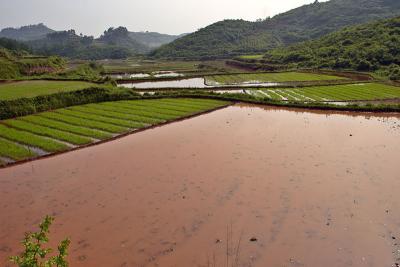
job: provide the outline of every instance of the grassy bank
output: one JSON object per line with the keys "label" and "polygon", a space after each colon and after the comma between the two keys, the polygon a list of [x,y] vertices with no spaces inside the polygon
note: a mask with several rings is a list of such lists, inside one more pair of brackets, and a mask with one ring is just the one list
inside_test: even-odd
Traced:
{"label": "grassy bank", "polygon": [[65,92],[76,91],[95,86],[95,84],[87,82],[69,81],[26,81],[14,82],[0,83],[0,100],[9,100],[21,98],[30,98],[42,95],[49,95],[61,92]]}

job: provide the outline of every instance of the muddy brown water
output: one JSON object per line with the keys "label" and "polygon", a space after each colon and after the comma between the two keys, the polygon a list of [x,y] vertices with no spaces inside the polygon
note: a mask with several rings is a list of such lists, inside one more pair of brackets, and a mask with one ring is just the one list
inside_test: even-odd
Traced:
{"label": "muddy brown water", "polygon": [[400,116],[318,112],[236,105],[209,114],[146,131],[104,144],[0,170],[0,266],[6,265],[6,258],[21,250],[19,242],[25,231],[32,230],[46,214],[53,214],[57,219],[50,234],[54,243],[67,235],[73,240],[69,259],[72,266],[334,266],[393,266],[400,255],[400,164]]}

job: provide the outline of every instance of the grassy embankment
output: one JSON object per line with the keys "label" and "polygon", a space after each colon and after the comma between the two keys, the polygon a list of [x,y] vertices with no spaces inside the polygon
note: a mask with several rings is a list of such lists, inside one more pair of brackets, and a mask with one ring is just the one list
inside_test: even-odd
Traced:
{"label": "grassy embankment", "polygon": [[37,80],[33,81],[25,81],[4,83],[0,83],[0,100],[9,100],[21,98],[30,98],[35,97],[41,95],[48,95],[61,92],[67,92],[80,90],[91,87],[96,86],[95,84],[87,82],[73,81],[52,81]]}

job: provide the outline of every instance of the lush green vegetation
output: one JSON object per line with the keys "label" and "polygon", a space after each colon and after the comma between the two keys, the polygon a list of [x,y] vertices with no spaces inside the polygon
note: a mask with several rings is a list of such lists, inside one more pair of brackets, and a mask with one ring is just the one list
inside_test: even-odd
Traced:
{"label": "lush green vegetation", "polygon": [[114,118],[123,119],[130,121],[139,122],[145,124],[149,124],[149,125],[158,123],[164,121],[161,119],[150,117],[141,116],[134,114],[130,114],[120,110],[110,108],[108,109],[105,107],[97,105],[86,105],[84,106],[77,106],[69,108],[70,110],[74,110],[97,115],[101,115],[101,116]]}
{"label": "lush green vegetation", "polygon": [[151,100],[131,100],[93,104],[72,107],[18,118],[1,121],[0,128],[0,148],[2,148],[0,156],[11,159],[18,160],[36,156],[36,153],[31,153],[17,143],[39,148],[48,152],[56,152],[70,149],[71,147],[57,140],[69,143],[75,145],[82,145],[94,142],[92,138],[103,139],[111,138],[115,134],[122,134],[133,130],[140,129],[168,121],[184,117],[228,104],[228,102],[215,100],[191,99],[153,99]]}
{"label": "lush green vegetation", "polygon": [[0,42],[0,79],[15,79],[19,78],[23,76],[27,76],[40,75],[57,72],[61,70],[65,67],[65,61],[61,58],[52,56],[47,58],[29,56],[28,52],[19,50],[19,49],[24,46],[17,43],[13,44],[13,42]]}
{"label": "lush green vegetation", "polygon": [[364,84],[335,85],[331,86],[316,86],[300,88],[291,88],[269,89],[256,90],[248,91],[253,95],[263,98],[267,97],[274,100],[305,101],[303,102],[317,101],[321,102],[328,101],[341,101],[366,100],[400,99],[400,88],[398,87],[375,83],[368,83]]}
{"label": "lush green vegetation", "polygon": [[125,99],[130,99],[139,98],[141,96],[129,90],[116,88],[99,88],[95,87],[77,91],[64,92],[48,95],[39,96],[32,98],[23,98],[12,100],[0,100],[0,119],[4,119],[33,114],[39,112],[76,105],[99,102],[110,101]]}
{"label": "lush green vegetation", "polygon": [[51,248],[43,248],[44,245],[49,242],[49,229],[54,219],[54,217],[46,216],[44,220],[39,225],[40,230],[35,233],[26,233],[22,243],[24,247],[24,251],[17,256],[13,256],[10,258],[11,262],[12,262],[20,267],[50,267],[54,266],[59,267],[68,267],[69,265],[66,259],[68,255],[68,249],[71,241],[68,238],[62,241],[58,246],[58,254],[53,256],[49,256],[54,252]]}
{"label": "lush green vegetation", "polygon": [[42,116],[32,115],[28,116],[17,118],[20,120],[26,121],[31,123],[34,124],[44,126],[50,128],[67,132],[76,134],[77,135],[85,136],[102,140],[105,139],[110,138],[112,135],[108,133],[83,127],[73,125],[59,121],[51,119],[46,118]]}
{"label": "lush green vegetation", "polygon": [[26,148],[25,147],[4,139],[0,139],[0,156],[5,157],[7,157],[13,160],[22,160],[36,156],[36,154],[32,151]]}
{"label": "lush green vegetation", "polygon": [[1,30],[0,33],[0,37],[3,37],[16,40],[23,41],[27,41],[40,39],[45,37],[47,34],[55,32],[54,30],[50,29],[46,26],[44,24],[40,23],[41,24],[24,26],[19,28],[6,28]]}
{"label": "lush green vegetation", "polygon": [[7,120],[2,122],[11,127],[21,130],[44,136],[63,141],[76,145],[81,145],[86,144],[91,142],[91,139],[86,137],[81,136],[60,130],[55,129],[46,127],[45,126],[37,125],[33,123],[21,120]]}
{"label": "lush green vegetation", "polygon": [[48,152],[55,152],[67,150],[68,146],[62,143],[57,142],[50,139],[41,137],[32,133],[15,129],[4,125],[0,125],[0,137],[23,144],[39,148]]}
{"label": "lush green vegetation", "polygon": [[210,85],[217,84],[236,84],[246,82],[280,82],[303,81],[314,81],[333,80],[344,79],[336,76],[325,75],[312,73],[288,72],[281,72],[279,73],[258,73],[240,74],[222,75],[218,75],[210,76],[206,77],[206,83]]}
{"label": "lush green vegetation", "polygon": [[76,91],[95,86],[93,83],[84,82],[76,81],[55,81],[35,80],[30,81],[25,81],[5,83],[0,83],[0,100],[9,100],[21,98],[30,98],[35,97],[41,95],[48,95],[56,93],[63,92]]}
{"label": "lush green vegetation", "polygon": [[347,28],[323,37],[317,40],[303,43],[286,48],[277,49],[267,53],[264,60],[273,64],[286,64],[290,67],[334,68],[335,69],[352,69],[362,71],[369,71],[384,70],[393,79],[400,79],[400,21],[400,17],[384,20],[359,26]]}
{"label": "lush green vegetation", "polygon": [[40,113],[39,116],[59,121],[73,125],[78,126],[84,127],[88,127],[94,129],[105,131],[109,133],[121,133],[127,130],[127,128],[113,124],[104,122],[99,120],[99,119],[101,119],[100,115],[98,120],[91,120],[93,119],[91,118],[83,118],[72,116],[67,115],[57,112],[47,112],[43,113]]}
{"label": "lush green vegetation", "polygon": [[317,38],[347,26],[364,23],[381,18],[393,17],[400,14],[400,2],[396,0],[333,0],[326,2],[318,2],[300,7],[271,18],[255,22],[251,22],[240,20],[229,20],[218,22],[200,30],[161,47],[152,53],[152,57],[161,58],[204,59],[233,57],[238,55],[263,53],[268,50],[279,47]]}

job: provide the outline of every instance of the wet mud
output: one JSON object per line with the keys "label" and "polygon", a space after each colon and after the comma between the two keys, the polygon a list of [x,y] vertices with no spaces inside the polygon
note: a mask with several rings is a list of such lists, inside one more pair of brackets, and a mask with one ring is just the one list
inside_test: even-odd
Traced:
{"label": "wet mud", "polygon": [[149,130],[110,142],[65,154],[0,170],[0,266],[8,266],[6,258],[21,251],[20,241],[25,231],[34,230],[41,219],[47,214],[54,215],[56,220],[51,230],[51,245],[67,236],[73,239],[69,258],[72,266],[320,266],[394,266],[400,256],[400,171],[400,115],[313,112],[293,109],[268,108],[238,104],[212,113]]}

